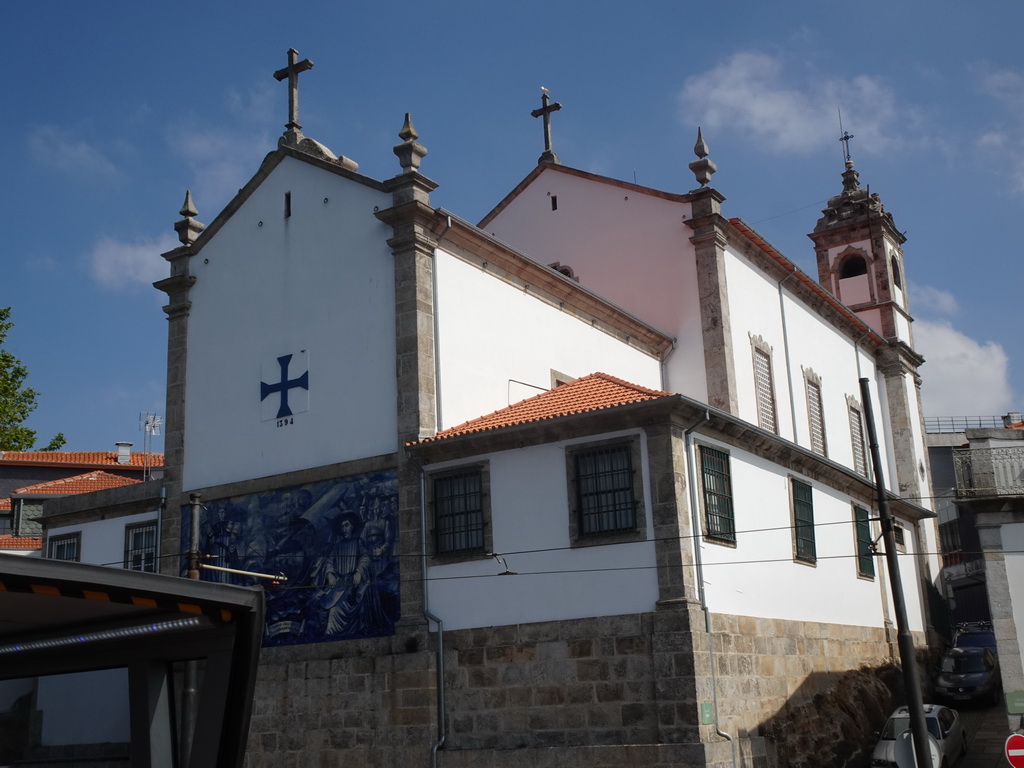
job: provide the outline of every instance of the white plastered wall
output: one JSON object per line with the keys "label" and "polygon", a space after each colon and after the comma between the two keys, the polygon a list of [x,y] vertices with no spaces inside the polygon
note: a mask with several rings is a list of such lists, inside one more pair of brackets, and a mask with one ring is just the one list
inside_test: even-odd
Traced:
{"label": "white plastered wall", "polygon": [[[502,555],[502,562],[490,558],[427,567],[427,601],[430,612],[442,619],[446,630],[646,612],[653,610],[659,597],[651,509],[649,466],[645,436],[641,431],[629,431],[488,454],[474,459],[487,461],[489,466],[493,550]],[[569,510],[565,450],[575,444],[632,436],[641,441],[643,493],[647,541],[600,546],[572,547],[569,532]],[[428,467],[429,471],[442,470],[453,463],[441,463]],[[500,575],[506,568],[515,574]]]}
{"label": "white plastered wall", "polygon": [[[875,578],[858,576],[853,498],[806,477],[793,473],[766,460],[702,436],[697,436],[694,454],[698,457],[701,443],[729,453],[737,540],[735,546],[699,539],[706,597],[711,612],[874,627],[884,627],[889,585],[883,557],[875,557]],[[813,566],[794,559],[793,523],[790,484],[792,478],[811,484],[817,561]],[[900,554],[901,578],[907,598],[908,620],[913,630],[923,630],[923,607],[920,599],[912,538],[908,525],[907,554]],[[873,523],[873,534],[879,534],[877,523]]]}
{"label": "white plastered wall", "polygon": [[662,385],[659,360],[519,287],[488,274],[485,269],[440,251],[435,254],[435,306],[440,430],[500,409],[552,387],[552,370],[574,378],[600,371],[649,388],[660,389]]}
{"label": "white plastered wall", "polygon": [[[739,418],[758,424],[752,338],[758,337],[771,348],[779,435],[809,449],[810,441],[805,381],[805,370],[820,376],[827,457],[848,467],[854,467],[847,396],[861,401],[859,378],[866,377],[872,380],[872,403],[877,420],[881,395],[875,382],[875,361],[859,349],[854,339],[838,329],[793,295],[788,284],[797,278],[783,278],[781,303],[779,282],[770,278],[741,255],[732,252],[726,263]],[[879,426],[880,451],[884,464],[890,453],[885,434]]]}
{"label": "white plastered wall", "polygon": [[[47,532],[48,538],[79,532],[81,536],[80,562],[98,565],[121,567],[124,561],[125,531],[126,527],[145,522],[158,520],[158,511],[115,517],[78,524],[49,528]],[[160,551],[158,541],[156,551]]]}
{"label": "white plastered wall", "polygon": [[[396,447],[396,399],[393,259],[386,242],[392,231],[373,216],[374,208],[391,205],[384,192],[286,157],[192,261],[190,267],[198,282],[191,288],[186,389],[184,486],[186,490],[260,477],[394,451]],[[260,385],[280,383],[279,356],[295,355],[287,376],[292,380],[308,370],[309,390],[289,389],[294,416],[283,423],[263,408]],[[290,193],[291,217],[284,217],[286,193]],[[270,394],[266,402],[278,403],[279,394]]]}
{"label": "white plastered wall", "polygon": [[[525,189],[486,226],[485,230],[546,265],[555,262],[572,267],[581,284],[675,338],[676,346],[666,363],[667,388],[702,401],[708,400],[693,244],[689,240],[693,233],[685,223],[692,212],[688,203],[608,182],[590,180],[559,171],[546,170]],[[557,198],[557,210],[552,210],[551,198]]]}

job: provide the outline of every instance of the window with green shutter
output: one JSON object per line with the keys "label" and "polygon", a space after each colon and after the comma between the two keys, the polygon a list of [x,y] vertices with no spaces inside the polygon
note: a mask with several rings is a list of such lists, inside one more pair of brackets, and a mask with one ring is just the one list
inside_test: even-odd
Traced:
{"label": "window with green shutter", "polygon": [[856,534],[857,560],[858,574],[862,577],[874,579],[875,574],[874,555],[872,543],[870,516],[868,511],[860,507],[854,507]]}
{"label": "window with green shutter", "polygon": [[816,549],[813,510],[812,487],[808,484],[798,480],[791,479],[794,528],[795,558],[801,561],[812,563],[816,563]]}

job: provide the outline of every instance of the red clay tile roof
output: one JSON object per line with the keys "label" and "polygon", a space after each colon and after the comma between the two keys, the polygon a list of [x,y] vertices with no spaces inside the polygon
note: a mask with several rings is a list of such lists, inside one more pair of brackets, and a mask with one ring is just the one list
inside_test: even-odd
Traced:
{"label": "red clay tile roof", "polygon": [[134,478],[128,478],[101,471],[95,471],[90,473],[54,480],[14,490],[14,494],[31,495],[36,494],[59,495],[68,495],[85,493],[136,484],[142,481]]}
{"label": "red clay tile roof", "polygon": [[622,405],[673,396],[672,393],[651,389],[630,383],[607,374],[598,372],[585,376],[492,413],[440,432],[435,436],[417,442],[430,442],[462,435],[477,433],[570,415],[610,408]]}
{"label": "red clay tile roof", "polygon": [[30,550],[41,549],[42,543],[42,538],[14,536],[10,534],[0,535],[0,550]]}
{"label": "red clay tile roof", "polygon": [[121,464],[117,461],[118,451],[0,451],[0,464],[11,463],[23,463],[36,465],[71,464],[100,467],[108,466],[125,468],[162,467],[164,462],[164,454],[160,453],[130,452],[129,463]]}
{"label": "red clay tile roof", "polygon": [[0,511],[12,511],[12,506],[10,498],[0,498]]}
{"label": "red clay tile roof", "polygon": [[1004,426],[1008,429],[1013,429],[1024,430],[1024,421]]}

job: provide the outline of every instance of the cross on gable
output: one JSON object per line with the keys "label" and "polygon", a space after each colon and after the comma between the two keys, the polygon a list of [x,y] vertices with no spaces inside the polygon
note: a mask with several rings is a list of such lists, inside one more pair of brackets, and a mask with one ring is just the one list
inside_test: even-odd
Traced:
{"label": "cross on gable", "polygon": [[279,382],[275,384],[260,383],[261,391],[261,402],[275,392],[280,392],[280,402],[276,418],[282,418],[293,414],[288,402],[288,391],[293,388],[301,388],[308,391],[309,387],[308,371],[304,373],[295,379],[288,380],[288,368],[293,355],[290,354],[276,358],[280,368],[281,377]]}
{"label": "cross on gable", "polygon": [[288,51],[288,66],[278,70],[273,75],[276,80],[281,81],[287,78],[289,82],[289,121],[285,127],[290,131],[297,131],[302,128],[298,121],[298,73],[310,70],[313,66],[313,62],[307,58],[298,62],[298,52],[291,47]]}
{"label": "cross on gable", "polygon": [[543,117],[545,149],[537,162],[548,162],[560,164],[560,161],[552,148],[551,125],[550,117],[551,113],[560,110],[563,106],[559,103],[550,103],[550,99],[548,90],[542,86],[542,104],[541,108],[533,110],[530,114],[534,117]]}

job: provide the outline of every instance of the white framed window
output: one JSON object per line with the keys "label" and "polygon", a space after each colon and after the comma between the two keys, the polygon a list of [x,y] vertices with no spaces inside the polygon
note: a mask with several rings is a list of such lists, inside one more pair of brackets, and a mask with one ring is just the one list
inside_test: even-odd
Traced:
{"label": "white framed window", "polygon": [[125,530],[124,569],[148,572],[156,572],[157,541],[157,525],[156,520],[142,523],[127,525]]}
{"label": "white framed window", "polygon": [[48,557],[55,560],[72,561],[80,561],[81,555],[81,532],[76,532],[50,537],[48,540]]}

